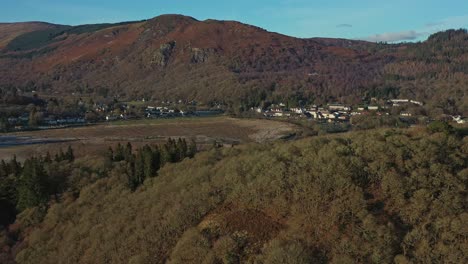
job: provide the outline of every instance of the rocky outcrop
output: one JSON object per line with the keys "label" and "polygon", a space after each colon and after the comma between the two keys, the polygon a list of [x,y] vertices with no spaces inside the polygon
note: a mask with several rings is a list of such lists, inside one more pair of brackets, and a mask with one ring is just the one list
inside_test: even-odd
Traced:
{"label": "rocky outcrop", "polygon": [[191,63],[201,63],[205,62],[209,59],[210,55],[214,53],[215,51],[212,49],[205,49],[195,48],[191,48]]}
{"label": "rocky outcrop", "polygon": [[176,45],[176,41],[172,41],[161,45],[159,49],[154,55],[152,60],[152,64],[156,64],[163,67],[167,66],[167,65]]}

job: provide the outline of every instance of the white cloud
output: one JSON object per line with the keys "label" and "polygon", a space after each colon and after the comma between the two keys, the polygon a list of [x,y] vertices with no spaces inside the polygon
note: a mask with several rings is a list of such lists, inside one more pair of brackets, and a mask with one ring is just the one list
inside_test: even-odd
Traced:
{"label": "white cloud", "polygon": [[379,34],[372,35],[367,37],[361,38],[359,39],[373,42],[392,42],[409,41],[418,39],[420,37],[426,33],[423,33],[412,30],[407,31],[395,32],[390,32]]}

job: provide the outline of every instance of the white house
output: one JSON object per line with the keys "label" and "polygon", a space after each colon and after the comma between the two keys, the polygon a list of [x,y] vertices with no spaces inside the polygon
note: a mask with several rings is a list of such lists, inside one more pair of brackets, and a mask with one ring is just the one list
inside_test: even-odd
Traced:
{"label": "white house", "polygon": [[467,123],[467,120],[462,118],[459,114],[458,116],[452,116],[453,120],[459,124],[463,124]]}
{"label": "white house", "polygon": [[340,104],[330,104],[328,107],[329,110],[334,111],[350,111],[351,109],[350,107]]}
{"label": "white house", "polygon": [[303,114],[305,112],[303,108],[292,108],[290,109],[292,113],[293,112],[297,114]]}

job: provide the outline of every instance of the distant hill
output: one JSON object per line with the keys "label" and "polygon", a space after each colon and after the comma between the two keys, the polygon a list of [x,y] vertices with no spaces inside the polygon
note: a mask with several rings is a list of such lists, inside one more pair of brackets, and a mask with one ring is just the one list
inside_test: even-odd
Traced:
{"label": "distant hill", "polygon": [[[334,101],[356,103],[375,97],[383,99],[401,97],[424,101],[434,114],[468,113],[468,103],[465,96],[468,86],[468,35],[466,30],[451,30],[435,34],[423,43],[393,44],[383,44],[341,39],[328,39],[322,38],[300,39],[266,31],[260,28],[233,21],[221,21],[213,20],[199,21],[193,18],[179,15],[164,15],[149,20],[133,22],[76,26],[63,26],[39,23],[25,24],[0,24],[0,63],[0,86],[67,94],[95,94],[128,98],[186,99],[207,102],[221,101],[234,107],[250,107],[265,101],[306,101],[321,103]],[[21,31],[11,31],[11,27],[19,27]]]}
{"label": "distant hill", "polygon": [[17,37],[22,35],[28,33],[36,31],[41,31],[55,28],[58,26],[51,24],[39,22],[25,22],[23,23],[0,23],[0,49],[4,49],[9,43]]}

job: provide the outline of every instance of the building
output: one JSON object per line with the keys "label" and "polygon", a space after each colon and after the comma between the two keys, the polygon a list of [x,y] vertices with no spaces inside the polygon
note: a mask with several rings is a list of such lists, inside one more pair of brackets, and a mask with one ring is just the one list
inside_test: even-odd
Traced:
{"label": "building", "polygon": [[306,111],[302,108],[296,107],[298,108],[291,108],[290,111],[295,113],[298,114],[302,114]]}
{"label": "building", "polygon": [[414,100],[406,99],[390,99],[392,100],[388,100],[388,102],[393,104],[394,107],[399,106],[402,104],[406,104],[410,103],[421,106],[425,105],[423,103],[423,102],[418,101]]}
{"label": "building", "polygon": [[352,108],[341,104],[331,104],[327,106],[330,111],[350,111],[351,109]]}
{"label": "building", "polygon": [[467,123],[467,120],[462,118],[459,114],[458,116],[452,116],[453,121],[458,123],[459,124],[463,124]]}

